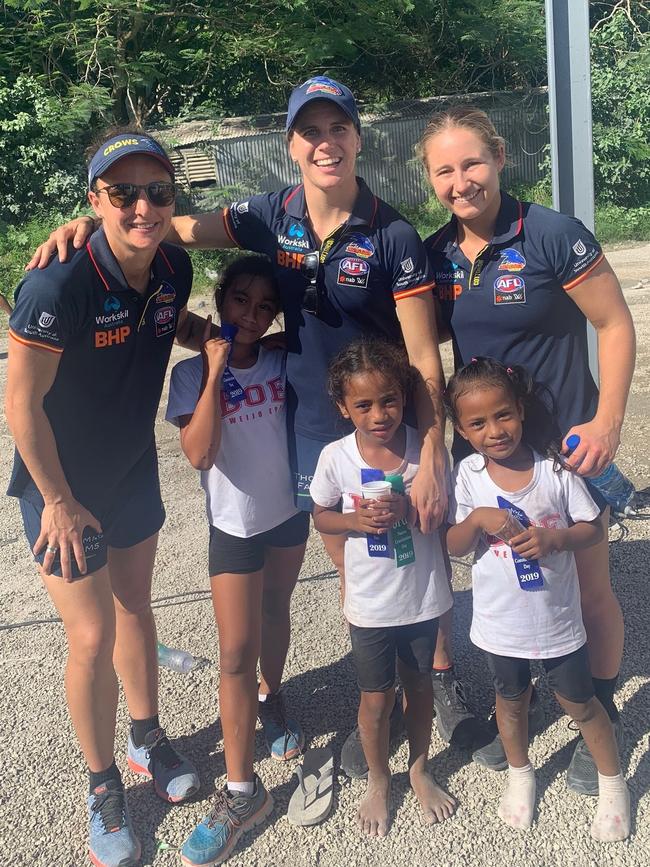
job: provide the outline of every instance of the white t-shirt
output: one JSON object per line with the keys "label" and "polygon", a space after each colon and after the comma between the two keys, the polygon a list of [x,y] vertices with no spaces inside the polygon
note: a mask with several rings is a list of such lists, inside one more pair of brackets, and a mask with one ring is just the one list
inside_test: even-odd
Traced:
{"label": "white t-shirt", "polygon": [[[246,393],[243,403],[230,404],[221,390],[221,442],[214,464],[208,471],[201,471],[201,485],[206,493],[206,507],[210,523],[224,532],[237,537],[246,538],[270,530],[297,514],[292,489],[287,440],[285,395],[286,391],[285,354],[280,350],[266,350],[260,346],[257,362],[247,370],[231,367],[234,377]],[[202,357],[198,355],[175,364],[172,371],[166,419],[179,427],[179,416],[194,413],[199,397],[203,368]]]}
{"label": "white t-shirt", "polygon": [[[558,657],[575,651],[585,643],[586,635],[582,620],[579,587],[574,553],[566,551],[552,553],[540,560],[544,583],[539,589],[524,590],[520,588],[510,546],[494,537],[481,536],[472,568],[473,590],[473,616],[470,637],[475,645],[494,654],[529,659]],[[594,520],[600,513],[581,478],[563,469],[555,472],[552,460],[535,455],[532,481],[524,488],[514,492],[502,490],[489,477],[483,455],[473,454],[461,461],[454,470],[452,499],[450,505],[450,524],[460,523],[477,507],[498,507],[497,497],[501,496],[525,513],[532,525],[553,529],[569,527],[571,523]]]}
{"label": "white t-shirt", "polygon": [[[344,614],[351,624],[362,627],[385,627],[416,623],[438,617],[453,605],[438,533],[425,535],[412,528],[415,563],[396,568],[394,558],[369,557],[365,534],[354,533],[347,536],[344,553],[345,575],[345,593]],[[323,447],[313,479],[310,485],[310,494],[314,502],[323,507],[335,507],[342,498],[343,512],[354,512],[353,496],[361,496],[361,469],[370,467],[361,457],[354,433]],[[406,426],[406,446],[404,462],[392,472],[402,474],[407,492],[419,466],[419,445],[417,433]]]}

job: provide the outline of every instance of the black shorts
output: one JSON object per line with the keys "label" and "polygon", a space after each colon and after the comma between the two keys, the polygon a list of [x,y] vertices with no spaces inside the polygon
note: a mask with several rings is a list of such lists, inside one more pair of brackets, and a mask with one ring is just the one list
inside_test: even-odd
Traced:
{"label": "black shorts", "polygon": [[[585,703],[595,695],[586,644],[577,650],[564,656],[539,660],[547,673],[549,685],[555,692],[568,701],[578,703]],[[505,700],[515,700],[526,691],[531,681],[530,660],[496,655],[486,651],[487,661],[493,680],[496,692]]]}
{"label": "black shorts", "polygon": [[[81,503],[101,522],[103,533],[99,534],[91,527],[84,528],[83,541],[88,575],[96,572],[107,564],[108,546],[121,549],[131,547],[143,541],[159,531],[165,521],[165,511],[161,498],[156,457],[147,453],[147,458],[139,461],[128,474],[111,492],[110,501],[95,500]],[[19,500],[25,531],[31,550],[40,534],[41,520],[44,503],[39,491],[33,491],[26,497]],[[73,578],[81,577],[75,558],[71,554],[71,574]],[[52,574],[61,576],[60,557],[58,553],[54,559]],[[46,552],[44,547],[34,559],[42,565]]]}
{"label": "black shorts", "polygon": [[422,674],[431,673],[438,629],[438,618],[412,624],[389,627],[361,627],[349,624],[353,658],[357,673],[358,685],[361,691],[374,692],[385,692],[394,686],[396,659],[400,660],[406,667]]}
{"label": "black shorts", "polygon": [[301,545],[306,541],[309,531],[309,513],[300,512],[279,525],[265,532],[246,538],[231,536],[210,524],[209,557],[209,575],[214,576],[222,573],[241,574],[250,574],[263,568],[265,560],[265,551],[267,547],[286,548]]}

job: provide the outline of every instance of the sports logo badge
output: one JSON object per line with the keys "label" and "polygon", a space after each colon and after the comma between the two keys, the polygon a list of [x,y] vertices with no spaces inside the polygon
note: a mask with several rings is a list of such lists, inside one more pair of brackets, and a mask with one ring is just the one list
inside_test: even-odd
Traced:
{"label": "sports logo badge", "polygon": [[368,237],[360,233],[354,233],[350,236],[348,244],[345,249],[346,252],[358,257],[365,259],[369,258],[374,255],[376,249]]}
{"label": "sports logo badge", "polygon": [[578,256],[583,256],[587,252],[587,248],[583,241],[580,238],[572,247],[574,253]]}
{"label": "sports logo badge", "polygon": [[307,82],[308,86],[306,92],[307,95],[313,93],[320,92],[335,96],[342,96],[343,94],[342,90],[330,79],[324,76],[316,76]]}
{"label": "sports logo badge", "polygon": [[413,259],[410,257],[400,262],[402,271],[406,274],[410,274],[414,271],[414,266]]}
{"label": "sports logo badge", "polygon": [[520,252],[512,248],[505,248],[501,253],[501,258],[498,266],[498,270],[506,270],[512,272],[518,272],[523,270],[526,265],[526,259]]}
{"label": "sports logo badge", "polygon": [[344,258],[339,265],[337,281],[338,285],[349,285],[363,288],[367,287],[369,278],[370,268],[369,264],[364,260],[356,258]]}
{"label": "sports logo badge", "polygon": [[507,274],[497,278],[494,284],[494,305],[526,303],[526,298],[525,281],[521,277],[511,274]]}

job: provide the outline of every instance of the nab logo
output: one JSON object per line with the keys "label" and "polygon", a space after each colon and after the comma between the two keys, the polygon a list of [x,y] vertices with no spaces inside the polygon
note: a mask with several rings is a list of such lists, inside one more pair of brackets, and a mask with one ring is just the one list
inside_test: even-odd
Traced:
{"label": "nab logo", "polygon": [[494,287],[498,292],[507,293],[516,292],[524,288],[525,284],[523,279],[517,276],[511,275],[499,277],[495,282]]}
{"label": "nab logo", "polygon": [[118,328],[95,332],[95,348],[101,348],[108,347],[125,343],[131,331],[131,326],[119,326]]}

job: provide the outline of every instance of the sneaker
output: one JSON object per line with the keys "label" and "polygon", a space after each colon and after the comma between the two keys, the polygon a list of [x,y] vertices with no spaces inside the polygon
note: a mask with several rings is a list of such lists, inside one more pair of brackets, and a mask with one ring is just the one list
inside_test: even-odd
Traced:
{"label": "sneaker", "polygon": [[[567,770],[566,784],[569,789],[579,794],[590,796],[598,796],[599,792],[598,781],[598,772],[592,756],[583,738],[579,737],[573,753],[571,761]],[[615,739],[620,752],[622,737],[622,724],[620,719],[613,723]]]}
{"label": "sneaker", "polygon": [[300,754],[304,745],[304,734],[300,725],[297,721],[287,718],[283,694],[279,691],[268,695],[264,702],[258,702],[258,715],[262,725],[265,740],[273,760],[284,761],[294,758]]}
{"label": "sneaker", "polygon": [[120,782],[113,780],[109,780],[95,788],[88,798],[88,806],[90,822],[89,843],[90,860],[95,867],[136,867],[140,862],[141,849],[139,840],[135,835],[131,825],[124,790]]}
{"label": "sneaker", "polygon": [[446,742],[458,747],[470,748],[476,741],[479,734],[480,723],[468,707],[465,689],[462,682],[456,677],[452,670],[432,673],[433,693],[433,701],[437,728],[441,738]]}
{"label": "sneaker", "polygon": [[172,747],[162,728],[152,730],[146,736],[143,747],[136,747],[129,731],[127,754],[128,767],[134,772],[153,780],[155,791],[162,799],[172,803],[178,803],[185,800],[195,794],[200,786],[199,776],[193,764]]}
{"label": "sneaker", "polygon": [[260,780],[255,776],[255,792],[249,796],[239,793],[230,792],[225,786],[216,796],[213,806],[209,814],[197,825],[181,848],[181,862],[189,867],[209,867],[220,864],[229,857],[238,839],[243,833],[264,821],[273,809],[273,801]]}
{"label": "sneaker", "polygon": [[[508,763],[501,738],[496,727],[496,714],[494,708],[490,716],[492,739],[473,752],[472,757],[473,761],[492,770],[499,771],[508,769]],[[528,713],[528,731],[529,741],[544,728],[545,721],[545,714],[538,697],[537,692],[533,688]]]}
{"label": "sneaker", "polygon": [[[368,766],[361,742],[360,732],[357,724],[344,743],[341,754],[340,763],[341,768],[348,777],[355,779],[367,778]],[[403,714],[401,697],[398,693],[390,717],[390,730],[389,737],[392,744],[403,730]]]}

